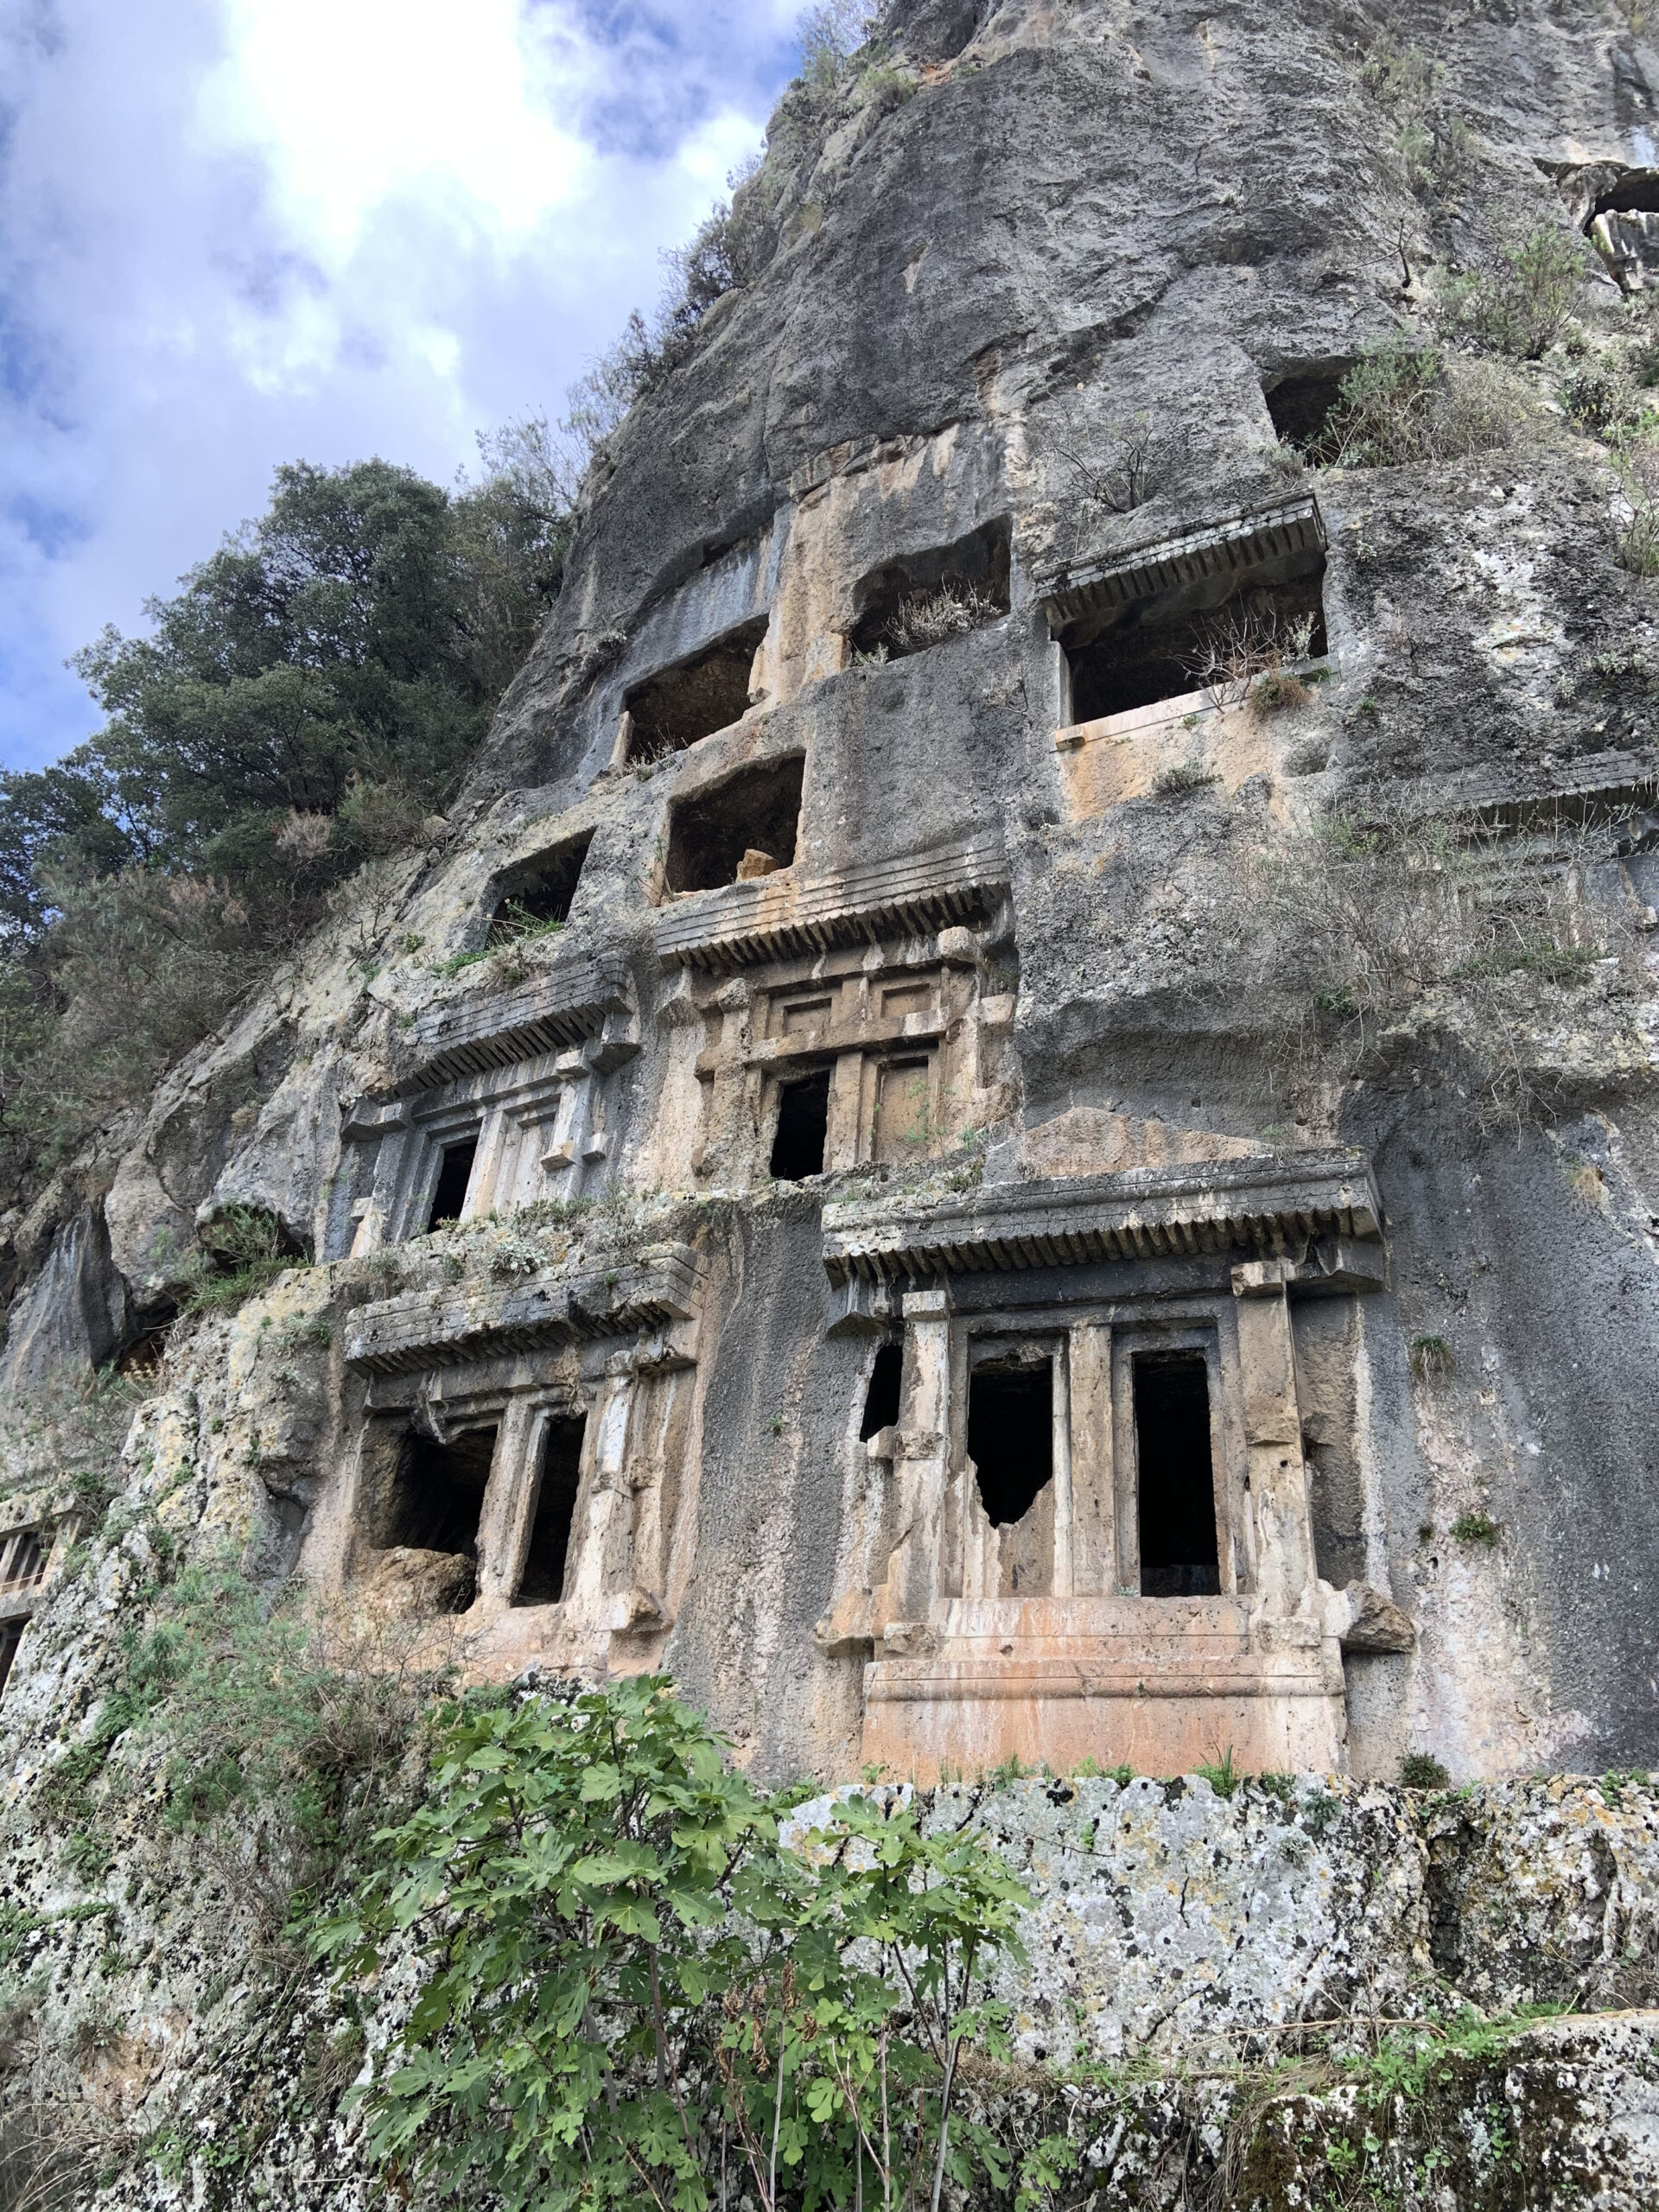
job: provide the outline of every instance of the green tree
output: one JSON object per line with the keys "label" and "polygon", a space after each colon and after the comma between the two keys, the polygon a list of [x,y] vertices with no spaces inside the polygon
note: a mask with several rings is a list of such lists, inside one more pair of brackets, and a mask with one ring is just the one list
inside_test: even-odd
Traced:
{"label": "green tree", "polygon": [[147,864],[196,874],[229,873],[266,897],[293,874],[278,833],[294,814],[339,818],[348,795],[361,783],[397,784],[435,800],[480,734],[493,701],[472,655],[455,525],[448,494],[408,471],[376,460],[332,471],[298,463],[278,470],[270,511],[190,573],[175,598],[149,603],[150,635],[129,639],[110,628],[75,663],[110,721],[68,765],[107,776],[124,815],[142,831]]}
{"label": "green tree", "polygon": [[482,474],[448,492],[379,459],[330,470],[300,462],[277,470],[270,508],[184,577],[178,594],[149,603],[149,633],[130,639],[109,627],[75,662],[108,719],[99,733],[52,768],[0,777],[0,1166],[15,1193],[74,1148],[103,1116],[141,1097],[322,914],[333,889],[365,861],[407,843],[446,797],[558,593],[569,525],[568,488],[543,419],[531,417],[480,443]]}

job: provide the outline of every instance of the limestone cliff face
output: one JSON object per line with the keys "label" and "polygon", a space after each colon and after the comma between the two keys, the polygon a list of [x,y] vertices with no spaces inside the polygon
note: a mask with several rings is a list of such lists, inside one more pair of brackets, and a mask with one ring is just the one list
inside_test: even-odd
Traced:
{"label": "limestone cliff face", "polygon": [[[765,1771],[969,1768],[1018,1748],[1061,1764],[1090,1751],[1173,1772],[1226,1741],[1250,1763],[1392,1776],[1409,1749],[1471,1777],[1652,1756],[1658,1173],[1654,1147],[1653,586],[1616,558],[1629,513],[1608,455],[1557,397],[1573,364],[1606,365],[1640,315],[1586,241],[1566,353],[1452,363],[1484,430],[1464,455],[1411,461],[1319,444],[1339,377],[1371,346],[1443,342],[1450,272],[1494,267],[1541,231],[1572,243],[1618,187],[1639,233],[1659,59],[1614,7],[1366,10],[899,0],[884,63],[831,107],[786,99],[757,187],[770,255],[634,408],[594,468],[561,601],[442,830],[164,1084],[149,1115],[38,1208],[4,1351],[14,1389],[164,1324],[213,1224],[251,1208],[307,1259],[275,1294],[316,1321],[271,1360],[270,1306],[173,1328],[157,1459],[208,1484],[255,1571],[461,1618],[478,1672],[669,1666]],[[1320,823],[1349,823],[1351,875]],[[1402,899],[1416,921],[1366,934]]]}
{"label": "limestone cliff face", "polygon": [[[430,846],[365,880],[354,906],[16,1224],[0,1496],[0,1673],[7,1843],[0,1923],[7,2101],[77,2110],[131,2154],[107,2202],[374,2202],[337,2096],[365,2046],[320,1980],[255,2003],[263,1932],[246,1872],[179,1861],[155,1827],[159,1752],[135,1752],[96,1864],[63,1844],[119,1736],[115,1656],[161,1564],[229,1551],[262,1588],[297,1575],[349,1629],[484,1680],[669,1669],[757,1772],[939,1782],[931,1818],[984,1826],[1039,1889],[1019,2031],[1027,2056],[1151,2055],[1171,2071],[1072,2113],[1102,2204],[1176,2202],[1196,2177],[1255,2204],[1312,2201],[1298,2145],[1358,2126],[1341,2082],[1258,2109],[1225,2053],[1273,2054],[1287,2022],[1416,2017],[1427,1977],[1494,2010],[1536,1996],[1625,2007],[1653,2001],[1651,1793],[1514,1777],[1659,1758],[1651,1585],[1659,1575],[1655,909],[1659,906],[1653,482],[1605,435],[1642,408],[1659,60],[1624,10],[1567,0],[1465,10],[1051,0],[893,0],[880,53],[831,99],[786,99],[750,207],[765,249],[613,435],[589,477],[563,598]],[[1440,2076],[1460,2202],[1507,2206],[1503,2128],[1540,2202],[1562,2177],[1608,2205],[1652,2201],[1653,2018],[1556,2027]],[[1490,1788],[1428,1800],[1393,1789],[1408,1753]],[[64,1382],[119,1353],[144,1377],[140,1408]],[[1265,1780],[1228,1802],[1181,1775],[1224,1752]],[[1010,1753],[1072,1781],[982,1785]],[[1432,2160],[1398,2201],[1433,2202]],[[365,2000],[372,2042],[400,1999]]]}

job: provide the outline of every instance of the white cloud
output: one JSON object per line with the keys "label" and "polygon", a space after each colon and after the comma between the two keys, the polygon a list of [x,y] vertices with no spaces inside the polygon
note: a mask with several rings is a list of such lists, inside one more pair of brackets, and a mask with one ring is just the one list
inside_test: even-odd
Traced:
{"label": "white cloud", "polygon": [[554,16],[535,26],[507,0],[229,0],[227,54],[202,86],[197,111],[203,143],[211,149],[257,147],[267,158],[274,210],[332,266],[343,268],[380,202],[400,192],[440,207],[471,207],[483,237],[521,238],[570,196],[590,156],[579,137],[554,119],[574,110],[600,60]]}
{"label": "white cloud", "polygon": [[21,766],[54,757],[96,726],[96,711],[60,663],[108,619],[132,630],[143,603],[264,503],[274,466],[298,456],[332,465],[376,451],[447,481],[472,455],[473,434],[531,406],[558,411],[565,388],[660,285],[659,250],[685,238],[749,149],[794,59],[786,32],[795,0],[0,0],[0,764]]}

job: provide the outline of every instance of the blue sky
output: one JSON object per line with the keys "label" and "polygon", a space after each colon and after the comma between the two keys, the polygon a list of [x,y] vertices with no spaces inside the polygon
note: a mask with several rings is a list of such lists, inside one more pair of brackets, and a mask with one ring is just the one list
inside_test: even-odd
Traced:
{"label": "blue sky", "polygon": [[288,459],[335,464],[377,452],[447,483],[475,457],[474,436],[529,410],[562,411],[566,388],[661,286],[660,250],[683,242],[748,153],[798,60],[798,0],[0,0],[0,766],[29,766],[55,758],[97,727],[96,709],[63,661],[107,623],[141,628],[143,604],[264,504],[273,468]]}

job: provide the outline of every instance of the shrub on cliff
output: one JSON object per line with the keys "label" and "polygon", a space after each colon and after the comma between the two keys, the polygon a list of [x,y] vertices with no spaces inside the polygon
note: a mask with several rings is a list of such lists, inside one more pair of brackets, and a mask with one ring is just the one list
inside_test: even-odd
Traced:
{"label": "shrub on cliff", "polygon": [[412,1941],[424,1978],[411,2010],[365,2092],[372,2158],[397,2188],[435,2203],[638,2205],[696,2212],[729,2190],[758,2206],[931,2205],[987,2176],[1000,2190],[1010,2179],[1007,2152],[955,2101],[964,2052],[1002,2050],[1002,2009],[985,1999],[982,1973],[996,1949],[1018,1952],[1014,1919],[1027,1894],[988,1847],[953,1835],[926,1837],[906,1803],[851,1796],[795,1851],[779,1846],[780,1800],[763,1796],[722,1761],[723,1740],[675,1699],[666,1677],[640,1677],[565,1701],[531,1694],[457,1707],[442,1732],[429,1800],[383,1838],[385,1869],[317,1939],[347,1978],[373,1973]]}
{"label": "shrub on cliff", "polygon": [[1513,434],[1516,406],[1496,365],[1452,359],[1437,348],[1415,346],[1401,338],[1368,348],[1341,380],[1338,400],[1308,450],[1310,458],[1322,464],[1351,467],[1389,467],[1454,459],[1507,445]]}
{"label": "shrub on cliff", "polygon": [[[1584,893],[1583,830],[1566,819],[1547,823],[1560,863],[1545,874],[1523,840],[1474,822],[1421,816],[1383,801],[1364,813],[1340,811],[1260,849],[1229,887],[1225,988],[1250,994],[1277,1039],[1294,1084],[1351,1080],[1387,1065],[1383,1039],[1390,1032],[1420,1068],[1421,1040],[1432,1032],[1454,1050],[1477,1122],[1513,1126],[1547,1111],[1539,1039],[1561,1015],[1560,993],[1573,994],[1567,1017],[1581,1031],[1596,1014],[1587,988],[1630,941],[1630,918],[1623,903],[1592,903]],[[1599,1015],[1611,1033],[1625,1018],[1615,1001]]]}
{"label": "shrub on cliff", "polygon": [[1527,360],[1538,359],[1562,334],[1582,289],[1592,274],[1583,238],[1551,225],[1535,229],[1522,243],[1504,251],[1491,266],[1473,273],[1451,277],[1443,286],[1438,303],[1439,317],[1449,334],[1480,348]]}

